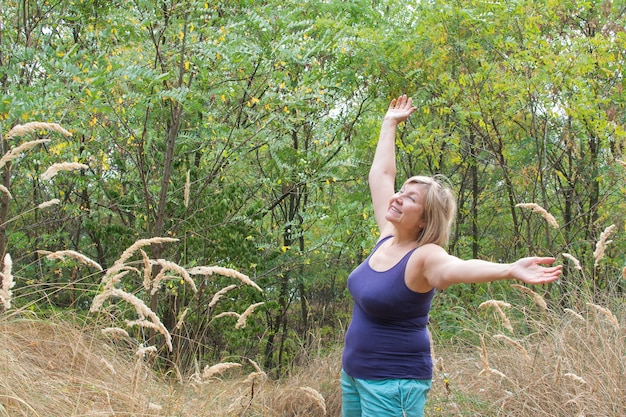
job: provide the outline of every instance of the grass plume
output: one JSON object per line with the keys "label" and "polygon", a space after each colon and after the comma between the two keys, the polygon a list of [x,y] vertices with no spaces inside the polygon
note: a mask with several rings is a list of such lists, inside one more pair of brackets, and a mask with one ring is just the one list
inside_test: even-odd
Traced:
{"label": "grass plume", "polygon": [[6,135],[6,139],[23,136],[32,133],[42,131],[54,131],[62,134],[65,136],[72,136],[72,134],[57,123],[35,122],[30,122],[23,124],[19,124],[13,127]]}
{"label": "grass plume", "polygon": [[[159,272],[152,282],[152,287],[151,294],[155,294],[160,288],[161,284],[164,280],[171,279],[182,278],[191,288],[193,292],[197,292],[196,286],[186,269],[180,266],[173,262],[167,261],[163,259],[159,259],[151,262],[155,264],[159,265],[161,268]],[[170,271],[175,273],[179,275],[166,275]]]}
{"label": "grass plume", "polygon": [[540,307],[544,311],[548,310],[548,306],[544,298],[540,295],[534,291],[529,288],[522,285],[516,284],[512,284],[511,287],[519,290],[524,293],[531,295],[536,305]]}
{"label": "grass plume", "polygon": [[13,198],[12,195],[7,187],[1,184],[0,185],[0,192],[4,193],[7,197],[8,199],[12,199]]}
{"label": "grass plume", "polygon": [[238,287],[236,286],[238,285],[233,284],[226,287],[225,287],[216,293],[215,294],[208,305],[209,309],[210,308],[214,307],[221,298],[224,295],[228,292]]}
{"label": "grass plume", "polygon": [[46,143],[51,141],[48,139],[42,139],[30,141],[23,143],[16,147],[11,149],[0,158],[0,168],[4,167],[7,163],[19,157],[24,153],[31,149],[40,144]]}
{"label": "grass plume", "polygon": [[582,267],[580,261],[572,255],[568,253],[562,253],[562,256],[567,259],[568,259],[574,263],[574,265],[575,269],[580,270],[582,270]]}
{"label": "grass plume", "polygon": [[612,242],[608,238],[612,233],[615,229],[617,227],[613,224],[606,228],[601,234],[596,244],[596,247],[594,253],[594,266],[597,267],[599,263],[603,258],[605,253],[606,246]]}
{"label": "grass plume", "polygon": [[202,379],[205,380],[216,377],[218,375],[229,369],[236,368],[240,368],[242,365],[238,363],[230,362],[219,363],[214,365],[205,367],[202,373]]}
{"label": "grass plume", "polygon": [[115,272],[119,270],[123,267],[127,260],[133,256],[136,251],[143,247],[154,244],[168,243],[172,242],[176,242],[179,240],[175,238],[159,237],[153,237],[155,238],[140,239],[138,240],[125,250],[112,266],[107,273],[109,274]]}
{"label": "grass plume", "polygon": [[218,274],[223,276],[236,278],[245,284],[253,287],[262,293],[264,291],[253,281],[247,276],[243,274],[236,270],[228,268],[216,266],[201,266],[189,269],[188,272],[193,275],[202,275],[207,276],[215,274]]}
{"label": "grass plume", "polygon": [[554,217],[546,210],[542,207],[535,203],[520,203],[515,206],[517,207],[531,209],[535,212],[540,214],[548,223],[551,227],[558,229],[559,227],[558,223]]}
{"label": "grass plume", "polygon": [[189,204],[190,190],[190,170],[187,170],[186,175],[186,179],[184,189],[184,206],[187,208]]}
{"label": "grass plume", "polygon": [[481,308],[492,307],[502,320],[504,326],[513,334],[514,330],[509,319],[502,309],[503,308],[510,308],[511,304],[498,300],[489,300],[480,304],[478,308],[481,309]]}
{"label": "grass plume", "polygon": [[60,172],[63,171],[84,170],[89,168],[89,166],[85,164],[74,162],[62,162],[60,163],[55,163],[50,166],[42,175],[41,173],[40,179],[45,180],[50,180]]}
{"label": "grass plume", "polygon": [[493,336],[494,339],[503,341],[507,343],[512,346],[526,358],[530,358],[530,357],[527,350],[520,343],[505,335],[501,334],[497,334]]}
{"label": "grass plume", "polygon": [[64,250],[53,252],[40,250],[36,252],[44,255],[47,259],[52,260],[63,260],[67,258],[71,258],[77,260],[85,265],[90,266],[100,271],[104,271],[103,270],[102,266],[98,263],[90,258],[78,252],[71,250]]}
{"label": "grass plume", "polygon": [[237,318],[235,326],[236,329],[246,328],[246,321],[249,315],[253,313],[256,308],[264,304],[264,302],[260,302],[251,305],[247,307],[247,308],[244,312],[240,314],[236,312],[232,311],[223,312],[217,315],[213,318],[214,320],[219,318],[226,317],[233,317]]}
{"label": "grass plume", "polygon": [[41,210],[52,206],[58,205],[60,202],[60,200],[55,198],[44,202],[38,205],[37,208]]}
{"label": "grass plume", "polygon": [[171,335],[160,319],[142,300],[135,296],[120,289],[112,288],[105,289],[105,290],[94,298],[92,304],[90,311],[92,312],[101,311],[103,304],[107,299],[114,297],[119,298],[127,302],[134,307],[139,317],[139,321],[128,322],[129,326],[134,324],[154,329],[160,333],[165,337],[166,344],[169,350],[173,350]]}
{"label": "grass plume", "polygon": [[587,302],[586,305],[592,308],[594,312],[599,313],[606,318],[608,322],[612,325],[618,330],[620,329],[620,325],[618,320],[616,316],[612,312],[610,309],[601,306],[594,303]]}
{"label": "grass plume", "polygon": [[251,305],[247,307],[247,308],[239,317],[235,326],[236,329],[245,328],[246,326],[246,321],[249,315],[253,313],[256,308],[266,303],[263,302],[259,302]]}
{"label": "grass plume", "polygon": [[7,253],[4,257],[3,264],[3,268],[0,274],[0,302],[5,310],[9,310],[11,308],[12,294],[12,288],[16,285],[12,273],[12,265],[13,263],[10,254]]}

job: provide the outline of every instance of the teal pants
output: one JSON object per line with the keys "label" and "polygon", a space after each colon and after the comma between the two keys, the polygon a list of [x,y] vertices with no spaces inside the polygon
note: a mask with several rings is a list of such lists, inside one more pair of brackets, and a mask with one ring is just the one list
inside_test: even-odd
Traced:
{"label": "teal pants", "polygon": [[432,384],[432,380],[398,379],[370,380],[356,379],[349,376],[342,370],[341,377],[342,399],[342,417],[423,417],[426,398]]}

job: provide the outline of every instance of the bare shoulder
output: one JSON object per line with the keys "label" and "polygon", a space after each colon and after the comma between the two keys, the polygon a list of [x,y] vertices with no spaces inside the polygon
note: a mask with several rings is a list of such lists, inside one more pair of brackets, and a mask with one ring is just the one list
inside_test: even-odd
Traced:
{"label": "bare shoulder", "polygon": [[429,243],[421,246],[417,248],[414,254],[416,258],[426,260],[432,257],[444,257],[448,255],[447,251],[439,245],[433,243]]}
{"label": "bare shoulder", "polygon": [[[443,271],[445,271],[452,260],[457,259],[453,256],[449,255],[447,251],[441,246],[434,244],[426,244],[417,248],[412,255],[409,261],[409,265],[411,272],[407,280],[407,284],[410,282],[422,289],[434,287],[440,289],[444,289],[448,286],[443,284],[441,280]],[[410,285],[411,289],[415,287]]]}
{"label": "bare shoulder", "polygon": [[445,249],[438,245],[430,243],[421,246],[416,249],[412,255],[410,261],[413,267],[417,268],[426,274],[429,269],[432,270],[436,266],[446,261],[449,257],[449,255]]}
{"label": "bare shoulder", "polygon": [[429,272],[433,263],[437,264],[437,259],[442,259],[448,254],[441,246],[434,244],[426,244],[417,248],[412,254],[407,265],[407,269],[405,277],[405,282],[409,288],[417,292],[427,292],[434,287],[428,278]]}

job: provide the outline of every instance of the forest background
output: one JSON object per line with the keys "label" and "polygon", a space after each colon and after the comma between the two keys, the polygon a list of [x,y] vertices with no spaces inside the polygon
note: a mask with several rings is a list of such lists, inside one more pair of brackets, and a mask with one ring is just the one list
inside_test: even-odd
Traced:
{"label": "forest background", "polygon": [[[528,255],[555,256],[565,269],[559,283],[525,292],[546,301],[551,310],[579,312],[601,304],[617,326],[611,341],[622,347],[625,279],[625,187],[624,70],[626,5],[616,1],[286,1],[198,1],[7,0],[0,5],[0,123],[1,146],[0,248],[3,258],[0,315],[4,327],[27,318],[97,330],[125,327],[136,346],[155,346],[157,351],[150,367],[161,375],[177,374],[180,381],[217,362],[250,363],[270,379],[280,381],[311,361],[335,354],[350,318],[351,301],[345,285],[348,274],[368,253],[377,237],[365,179],[388,101],[404,92],[413,97],[417,110],[399,131],[397,140],[399,180],[414,174],[446,174],[458,197],[459,210],[449,252],[460,257],[507,261]],[[430,320],[435,346],[485,346],[476,317],[493,327],[506,322],[506,316],[487,316],[478,308],[494,298],[520,301],[520,289],[504,284],[453,287],[437,295]],[[534,306],[532,297],[517,310],[526,335],[533,333],[525,314]],[[617,348],[617,386],[623,386],[624,366]]]}

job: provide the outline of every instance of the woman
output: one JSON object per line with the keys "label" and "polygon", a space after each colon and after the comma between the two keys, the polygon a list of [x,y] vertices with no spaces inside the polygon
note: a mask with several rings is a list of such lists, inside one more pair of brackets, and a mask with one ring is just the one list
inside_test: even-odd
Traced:
{"label": "woman", "polygon": [[508,279],[516,279],[529,284],[544,284],[557,280],[561,272],[561,266],[545,267],[540,265],[553,263],[556,259],[549,257],[528,257],[509,264],[496,263],[479,260],[462,260],[447,253],[443,247],[447,245],[456,209],[456,203],[452,192],[435,177],[418,176],[409,178],[398,192],[394,193],[396,169],[395,162],[395,135],[397,125],[407,119],[415,110],[410,99],[404,95],[392,101],[382,123],[380,135],[369,175],[369,182],[376,221],[380,232],[380,238],[368,258],[351,273],[348,280],[348,287],[354,300],[353,316],[346,335],[342,363],[342,413],[344,417],[380,417],[423,416],[426,396],[431,387],[432,369],[428,315],[435,289],[442,290],[456,283],[477,283]]}

